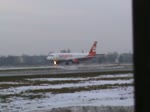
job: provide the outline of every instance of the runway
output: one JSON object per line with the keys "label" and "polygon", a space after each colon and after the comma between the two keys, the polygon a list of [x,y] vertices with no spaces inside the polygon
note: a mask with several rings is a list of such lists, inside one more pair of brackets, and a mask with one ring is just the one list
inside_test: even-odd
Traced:
{"label": "runway", "polygon": [[20,76],[37,75],[46,75],[57,74],[61,74],[78,73],[88,73],[99,72],[103,72],[120,71],[133,71],[133,68],[131,64],[93,64],[91,65],[79,65],[63,66],[48,66],[32,67],[14,67],[4,68],[0,68],[0,77],[11,76]]}

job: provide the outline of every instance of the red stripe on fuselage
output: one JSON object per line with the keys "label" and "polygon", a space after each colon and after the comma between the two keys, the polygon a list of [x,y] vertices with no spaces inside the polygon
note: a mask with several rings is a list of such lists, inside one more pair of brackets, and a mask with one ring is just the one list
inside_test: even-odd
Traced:
{"label": "red stripe on fuselage", "polygon": [[69,58],[73,57],[72,54],[62,54],[58,56],[61,58]]}

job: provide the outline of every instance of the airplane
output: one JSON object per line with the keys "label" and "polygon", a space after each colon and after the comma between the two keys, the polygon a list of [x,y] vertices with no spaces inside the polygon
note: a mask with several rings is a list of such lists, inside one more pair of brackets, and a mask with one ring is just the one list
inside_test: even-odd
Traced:
{"label": "airplane", "polygon": [[79,61],[90,59],[96,56],[96,51],[97,41],[95,41],[90,50],[89,53],[51,53],[47,56],[47,60],[53,61],[54,65],[56,65],[62,62],[65,62],[66,65],[68,65],[72,63],[80,64],[79,63]]}

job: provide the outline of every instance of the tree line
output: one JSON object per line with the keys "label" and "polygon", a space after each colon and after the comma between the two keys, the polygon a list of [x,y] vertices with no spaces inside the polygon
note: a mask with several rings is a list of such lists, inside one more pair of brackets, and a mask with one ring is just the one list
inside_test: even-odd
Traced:
{"label": "tree line", "polygon": [[[0,56],[0,66],[38,66],[53,65],[53,62],[46,59],[47,56],[46,55],[42,55],[36,56],[38,55],[32,56],[26,55],[18,56],[14,56],[8,55],[10,56]],[[119,54],[116,52],[112,52],[114,53],[100,54],[96,54],[98,55],[94,58],[90,60],[83,62],[84,63],[97,63],[101,64],[108,63],[132,63],[133,61],[133,54],[131,53],[123,53]]]}

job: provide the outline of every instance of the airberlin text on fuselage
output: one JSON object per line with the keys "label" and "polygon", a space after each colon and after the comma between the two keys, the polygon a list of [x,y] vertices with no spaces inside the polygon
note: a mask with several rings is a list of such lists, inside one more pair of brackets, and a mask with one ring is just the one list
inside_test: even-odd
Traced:
{"label": "airberlin text on fuselage", "polygon": [[62,54],[58,56],[61,58],[68,58],[72,57],[72,54]]}

